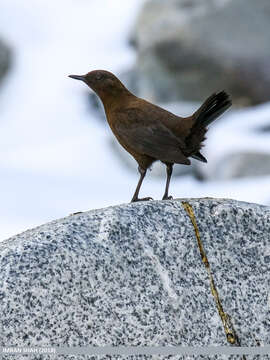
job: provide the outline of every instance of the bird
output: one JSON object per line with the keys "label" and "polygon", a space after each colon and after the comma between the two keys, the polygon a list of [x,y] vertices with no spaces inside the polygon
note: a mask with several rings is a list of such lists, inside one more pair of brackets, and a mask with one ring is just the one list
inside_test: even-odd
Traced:
{"label": "bird", "polygon": [[126,151],[130,153],[137,162],[140,176],[133,196],[131,202],[152,200],[151,197],[139,198],[139,192],[147,171],[155,161],[160,161],[166,165],[167,176],[165,190],[162,200],[169,200],[173,197],[169,195],[169,187],[174,164],[191,165],[190,158],[206,163],[207,161],[200,151],[206,138],[205,135],[209,125],[229,108],[232,104],[230,97],[224,90],[213,94],[206,99],[196,112],[188,117],[180,117],[148,101],[138,97],[128,90],[120,80],[111,72],[104,70],[93,70],[84,75],[69,75],[70,78],[82,81],[91,89],[95,92],[102,101],[108,123],[113,133],[118,141]]}

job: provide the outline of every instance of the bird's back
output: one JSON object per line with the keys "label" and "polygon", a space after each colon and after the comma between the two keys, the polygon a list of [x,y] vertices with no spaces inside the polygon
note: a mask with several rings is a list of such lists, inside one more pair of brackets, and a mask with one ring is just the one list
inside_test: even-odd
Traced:
{"label": "bird's back", "polygon": [[160,160],[166,162],[176,162],[184,164],[190,163],[184,154],[185,150],[185,133],[188,133],[185,123],[186,119],[181,118],[166,110],[147,101],[132,95],[128,96],[119,103],[106,109],[107,118],[113,132],[123,147],[131,153],[135,152],[144,155],[152,157],[156,160]]}

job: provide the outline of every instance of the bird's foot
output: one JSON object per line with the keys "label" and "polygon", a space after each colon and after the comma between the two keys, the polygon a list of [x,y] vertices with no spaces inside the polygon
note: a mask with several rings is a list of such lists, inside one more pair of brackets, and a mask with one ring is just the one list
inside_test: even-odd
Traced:
{"label": "bird's foot", "polygon": [[78,211],[78,212],[71,213],[70,216],[71,216],[83,213],[82,211]]}
{"label": "bird's foot", "polygon": [[171,196],[163,196],[162,200],[171,200],[174,198]]}
{"label": "bird's foot", "polygon": [[132,202],[147,201],[152,200],[154,199],[150,197],[146,197],[144,198],[136,198],[131,200],[131,202]]}

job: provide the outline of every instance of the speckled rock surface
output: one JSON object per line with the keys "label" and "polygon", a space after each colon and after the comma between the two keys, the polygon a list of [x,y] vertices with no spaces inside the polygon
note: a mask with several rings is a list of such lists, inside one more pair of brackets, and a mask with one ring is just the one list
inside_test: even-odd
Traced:
{"label": "speckled rock surface", "polygon": [[[211,291],[207,271],[201,259],[193,226],[180,200],[146,202],[116,206],[69,216],[28,231],[0,243],[0,345],[90,345],[228,345],[225,334]],[[186,199],[194,210],[202,241],[224,311],[228,313],[236,333],[242,346],[256,346],[256,339],[262,344],[270,344],[270,301],[269,294],[270,254],[270,208],[231,200],[207,199]]]}

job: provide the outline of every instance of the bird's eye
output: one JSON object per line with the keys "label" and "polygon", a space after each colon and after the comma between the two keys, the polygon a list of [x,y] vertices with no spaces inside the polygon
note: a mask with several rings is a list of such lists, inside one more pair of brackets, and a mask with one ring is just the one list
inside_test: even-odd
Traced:
{"label": "bird's eye", "polygon": [[97,73],[96,76],[96,80],[98,80],[102,79],[103,75],[101,73]]}

